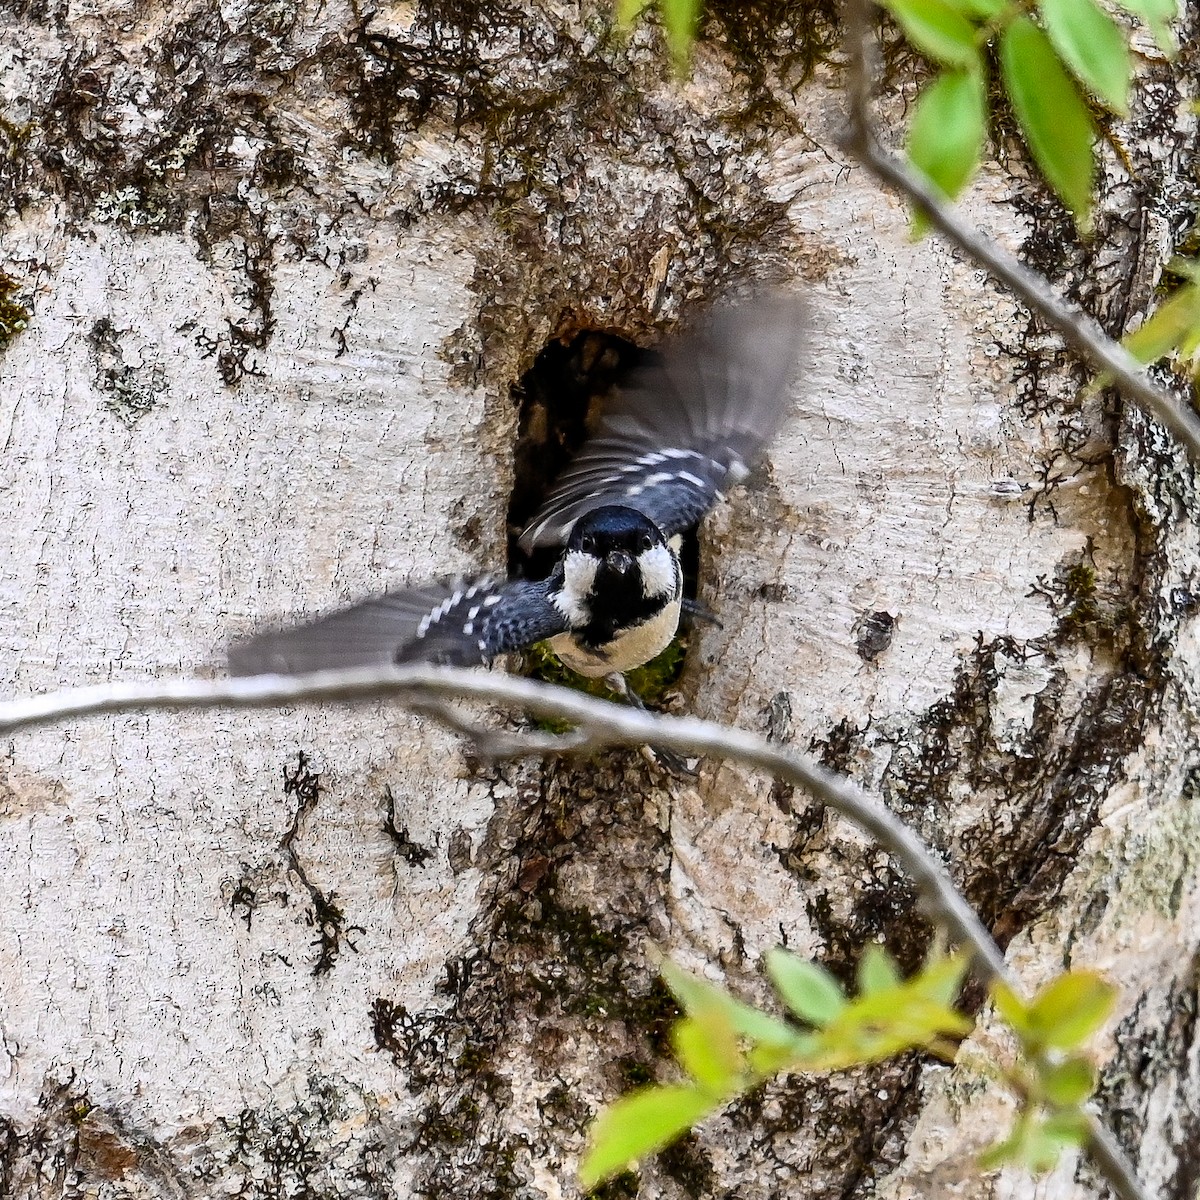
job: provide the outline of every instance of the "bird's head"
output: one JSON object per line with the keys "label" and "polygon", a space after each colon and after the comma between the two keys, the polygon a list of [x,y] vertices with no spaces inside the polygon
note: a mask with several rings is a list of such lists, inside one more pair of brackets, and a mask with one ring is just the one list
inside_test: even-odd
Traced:
{"label": "bird's head", "polygon": [[637,510],[621,506],[604,506],[586,513],[575,523],[568,540],[564,563],[564,591],[569,603],[580,612],[591,610],[594,596],[621,594],[644,599],[673,596],[677,587],[677,564],[675,555],[658,526]]}

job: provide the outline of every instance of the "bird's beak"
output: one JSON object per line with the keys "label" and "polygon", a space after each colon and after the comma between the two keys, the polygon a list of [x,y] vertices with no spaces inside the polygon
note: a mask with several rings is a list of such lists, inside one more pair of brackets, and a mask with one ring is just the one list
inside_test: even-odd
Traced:
{"label": "bird's beak", "polygon": [[607,568],[618,575],[623,576],[629,573],[635,563],[632,556],[624,550],[612,550],[605,556],[605,564]]}

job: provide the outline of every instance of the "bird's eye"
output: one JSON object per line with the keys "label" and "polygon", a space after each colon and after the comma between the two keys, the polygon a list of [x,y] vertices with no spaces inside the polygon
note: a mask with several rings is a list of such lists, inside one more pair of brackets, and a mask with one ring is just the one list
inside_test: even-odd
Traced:
{"label": "bird's eye", "polygon": [[595,539],[590,535],[584,535],[581,539],[580,543],[581,549],[584,553],[593,553],[595,549]]}
{"label": "bird's eye", "polygon": [[649,534],[643,534],[640,541],[640,550],[645,551],[652,549],[653,541]]}

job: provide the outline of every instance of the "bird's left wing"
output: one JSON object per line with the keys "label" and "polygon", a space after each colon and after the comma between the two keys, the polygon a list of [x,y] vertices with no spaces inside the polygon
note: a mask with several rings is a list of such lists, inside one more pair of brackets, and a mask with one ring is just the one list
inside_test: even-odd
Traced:
{"label": "bird's left wing", "polygon": [[522,648],[566,630],[565,616],[550,598],[550,582],[505,581],[486,578],[474,581],[452,580],[388,594],[339,611],[305,625],[263,634],[232,644],[227,651],[230,675],[297,674],[348,667],[424,661],[463,666],[484,664],[501,653]]}
{"label": "bird's left wing", "polygon": [[792,385],[801,369],[808,332],[807,307],[798,296],[781,292],[765,294],[743,305],[718,307],[692,332],[670,340],[621,388],[601,417],[598,428],[556,482],[542,506],[520,537],[520,545],[528,552],[537,547],[565,544],[575,520],[601,505],[624,505],[641,511],[669,535],[683,532],[703,516],[728,486],[744,477],[755,455],[766,445],[790,411]]}

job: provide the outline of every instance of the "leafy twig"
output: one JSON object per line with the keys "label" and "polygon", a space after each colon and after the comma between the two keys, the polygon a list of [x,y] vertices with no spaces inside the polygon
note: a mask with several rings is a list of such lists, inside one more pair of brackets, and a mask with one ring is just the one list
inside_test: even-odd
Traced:
{"label": "leafy twig", "polygon": [[999,246],[994,240],[963,222],[928,181],[880,145],[873,130],[870,114],[872,40],[869,29],[869,0],[844,0],[848,56],[848,124],[842,140],[844,147],[879,180],[903,194],[940,233],[991,274],[1057,330],[1082,357],[1110,377],[1113,383],[1131,400],[1169,429],[1182,443],[1194,465],[1200,465],[1200,420],[1170,394],[1150,381],[1141,365],[1127,349],[1107,336],[1094,319],[1056,293],[1049,283]]}

